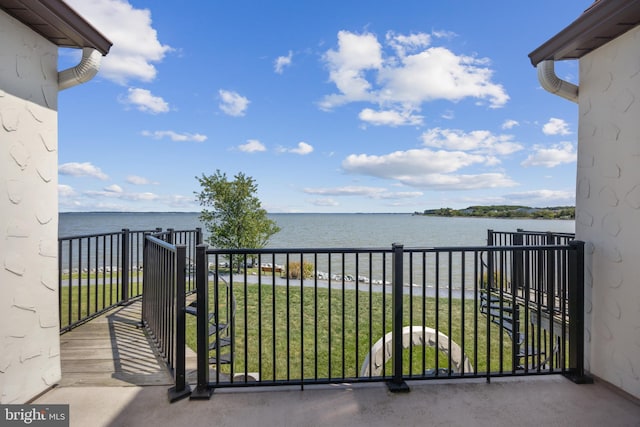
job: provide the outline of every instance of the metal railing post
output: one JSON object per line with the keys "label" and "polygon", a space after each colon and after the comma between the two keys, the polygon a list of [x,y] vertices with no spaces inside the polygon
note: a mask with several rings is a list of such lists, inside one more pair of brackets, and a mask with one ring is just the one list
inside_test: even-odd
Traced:
{"label": "metal railing post", "polygon": [[[143,261],[146,265],[146,260],[150,258],[149,249],[150,251],[150,246],[147,239],[148,233],[144,233],[143,242]],[[145,298],[143,293],[142,303],[141,320],[143,326],[147,317],[148,308],[147,305],[149,304],[148,299],[149,298]],[[146,284],[148,287],[150,277],[146,274],[142,277],[143,283],[143,290]]]}
{"label": "metal railing post", "polygon": [[186,245],[176,246],[176,286],[174,306],[175,320],[174,325],[174,349],[175,353],[174,360],[174,376],[175,386],[169,389],[168,394],[170,403],[191,395],[191,388],[186,382],[186,314],[185,310],[186,304]]}
{"label": "metal railing post", "polygon": [[[544,281],[543,291],[547,298],[547,304],[548,308],[552,313],[554,310],[556,293],[555,292],[555,276],[556,272],[555,259],[555,251],[547,250],[545,262],[546,266],[546,277]],[[554,234],[548,231],[542,238],[542,244],[550,246],[556,244]]]}
{"label": "metal railing post", "polygon": [[121,274],[122,304],[127,304],[129,301],[129,270],[130,248],[130,230],[125,228],[126,229],[122,229],[122,245],[121,260],[122,270]]}
{"label": "metal railing post", "polygon": [[196,388],[191,394],[190,399],[209,399],[213,390],[209,387],[209,353],[208,330],[208,303],[209,299],[208,284],[208,267],[206,249],[207,245],[198,245],[196,248],[196,264],[197,320],[197,384]]}
{"label": "metal railing post", "polygon": [[487,310],[488,310],[486,318],[486,340],[487,344],[486,357],[486,382],[490,384],[491,378],[491,353],[490,349],[491,337],[491,316],[489,315],[491,303],[491,292],[493,291],[494,271],[494,252],[490,250],[487,250],[487,284],[485,289],[487,300]]}
{"label": "metal railing post", "polygon": [[569,369],[562,374],[572,381],[579,384],[592,383],[593,379],[585,374],[584,365],[584,270],[584,242],[580,241],[572,241],[568,244],[571,248],[569,252],[568,310],[569,318]]}
{"label": "metal railing post", "polygon": [[196,237],[195,242],[196,245],[202,245],[203,243],[203,235],[201,227],[196,227],[195,232]]}
{"label": "metal railing post", "polygon": [[387,383],[388,389],[392,392],[409,392],[410,390],[403,378],[403,299],[403,245],[394,243],[392,246],[393,255],[392,260],[392,276],[393,278],[392,289],[392,357],[393,375],[392,380]]}
{"label": "metal railing post", "polygon": [[[515,294],[518,290],[523,291],[524,283],[524,271],[523,264],[524,252],[519,250],[514,250],[512,256],[512,290]],[[513,246],[520,246],[524,245],[523,234],[519,232],[513,235]]]}

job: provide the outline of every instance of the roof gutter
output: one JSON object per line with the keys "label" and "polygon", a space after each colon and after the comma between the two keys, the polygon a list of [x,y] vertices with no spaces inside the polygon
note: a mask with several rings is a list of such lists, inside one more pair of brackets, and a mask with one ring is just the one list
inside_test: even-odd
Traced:
{"label": "roof gutter", "polygon": [[545,60],[538,63],[536,67],[538,75],[538,79],[542,87],[549,92],[557,95],[575,103],[578,103],[578,99],[579,87],[567,81],[560,79],[555,73],[555,60]]}
{"label": "roof gutter", "polygon": [[82,59],[77,66],[58,72],[58,90],[61,91],[86,82],[92,79],[97,73],[99,69],[102,55],[99,51],[93,48],[85,47],[83,50]]}

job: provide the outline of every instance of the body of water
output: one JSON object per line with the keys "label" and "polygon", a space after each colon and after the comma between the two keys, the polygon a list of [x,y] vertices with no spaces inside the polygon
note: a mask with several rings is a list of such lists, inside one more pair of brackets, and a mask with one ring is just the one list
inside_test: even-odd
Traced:
{"label": "body of water", "polygon": [[[574,233],[575,229],[574,220],[544,220],[442,217],[415,216],[410,214],[270,214],[269,217],[276,221],[282,230],[271,238],[268,248],[354,248],[387,247],[394,243],[402,244],[406,247],[475,246],[486,245],[487,230],[492,229],[496,231],[515,231],[519,229],[530,231]],[[59,219],[59,235],[63,237],[121,231],[124,227],[133,230],[146,230],[158,227],[185,230],[201,227],[207,237],[205,226],[199,219],[199,213],[138,213],[92,212],[90,213],[61,213]]]}
{"label": "body of water", "polygon": [[[306,248],[330,248],[347,249],[378,248],[389,249],[393,243],[403,244],[407,248],[460,247],[486,246],[487,229],[504,232],[509,232],[523,229],[528,231],[574,233],[574,221],[562,220],[533,220],[477,218],[455,218],[416,216],[409,214],[270,214],[271,218],[281,227],[281,231],[272,237],[268,247],[285,249]],[[198,213],[61,213],[59,224],[59,235],[65,237],[115,232],[127,228],[132,231],[172,228],[176,230],[192,230],[199,226],[203,229],[205,240],[207,236],[204,224],[200,222]],[[372,255],[372,268],[368,269],[368,258],[364,255],[358,262],[352,255],[345,258],[331,257],[325,254],[314,260],[319,272],[340,272],[344,269],[345,273],[358,276],[356,266],[373,283],[387,283],[392,270],[390,256],[383,261],[380,255]],[[437,287],[444,289],[450,286],[456,290],[461,290],[462,279],[460,265],[461,261],[455,258],[451,267],[444,256],[440,262],[441,281]],[[466,286],[473,287],[474,266],[472,257],[468,257],[465,278]],[[285,254],[261,261],[282,265],[286,264]],[[422,282],[421,273],[417,270],[405,285]],[[432,259],[427,264],[428,271],[434,271],[435,265]],[[448,283],[448,268],[452,268],[452,284]],[[433,290],[435,282],[429,278],[428,288]],[[65,259],[66,245],[61,256]],[[77,267],[77,259],[72,266]],[[408,270],[404,274],[409,277]],[[348,286],[358,286],[354,283]]]}

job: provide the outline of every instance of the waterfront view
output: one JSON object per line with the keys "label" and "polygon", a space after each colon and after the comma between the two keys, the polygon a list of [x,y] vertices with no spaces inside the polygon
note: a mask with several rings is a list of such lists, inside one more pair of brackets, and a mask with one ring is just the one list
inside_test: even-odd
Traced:
{"label": "waterfront view", "polygon": [[[276,221],[281,231],[273,236],[267,247],[271,248],[388,247],[394,242],[410,247],[467,246],[485,245],[487,229],[499,231],[515,231],[519,229],[530,231],[565,233],[574,233],[576,223],[572,220],[540,220],[518,219],[430,217],[407,214],[270,214],[269,217]],[[59,233],[61,237],[119,231],[124,228],[132,230],[146,230],[158,227],[182,230],[202,227],[206,241],[207,233],[203,224],[198,220],[199,213],[180,213],[162,212],[154,213],[87,212],[89,213],[61,213],[59,219]]]}

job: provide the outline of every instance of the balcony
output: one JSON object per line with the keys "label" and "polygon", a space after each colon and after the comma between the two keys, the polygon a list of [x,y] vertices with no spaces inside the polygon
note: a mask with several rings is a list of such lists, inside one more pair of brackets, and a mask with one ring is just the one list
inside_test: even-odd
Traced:
{"label": "balcony", "polygon": [[[159,247],[144,255],[144,289],[153,302],[136,297],[123,304],[102,308],[99,295],[105,291],[106,278],[78,278],[66,288],[81,313],[87,300],[90,320],[74,319],[72,328],[62,324],[61,348],[63,375],[61,386],[41,397],[36,403],[70,403],[72,425],[251,425],[384,425],[399,421],[406,425],[444,424],[449,425],[536,425],[547,422],[564,425],[634,425],[640,415],[638,402],[601,382],[582,386],[566,380],[580,368],[572,357],[578,351],[569,300],[576,298],[570,291],[571,251],[566,241],[523,241],[501,240],[500,234],[490,234],[490,248],[448,248],[402,251],[403,264],[397,264],[398,248],[386,250],[293,250],[258,253],[237,252],[190,249],[175,236],[153,241]],[[256,281],[262,286],[285,291],[285,300],[295,299],[295,292],[332,293],[339,299],[333,307],[340,319],[348,312],[341,308],[350,294],[379,298],[391,307],[398,302],[404,305],[399,318],[370,309],[362,310],[367,324],[387,323],[383,330],[392,332],[423,316],[447,333],[446,344],[452,336],[469,355],[471,369],[454,370],[452,358],[440,354],[439,369],[423,369],[430,362],[417,347],[400,368],[385,360],[379,373],[362,372],[363,363],[349,366],[348,336],[335,330],[332,341],[340,344],[325,375],[322,362],[315,361],[316,348],[332,348],[317,331],[310,336],[317,341],[299,352],[292,336],[301,330],[287,318],[288,332],[283,347],[271,359],[285,360],[285,372],[264,362],[252,365],[250,325],[261,325],[263,345],[281,337],[267,333],[266,323],[247,321],[253,314],[247,303],[247,286]],[[216,322],[226,321],[231,359],[223,365],[219,348],[196,355],[174,333],[183,321],[200,319],[200,329],[208,332],[213,314],[217,314]],[[274,269],[249,280],[252,255],[261,263],[288,266],[294,261],[314,260],[315,277],[306,284]],[[453,299],[467,301],[467,333],[452,331]],[[210,349],[210,343],[223,340],[216,328],[215,334],[197,333],[198,348]],[[513,309],[521,310],[519,326],[508,331]],[[311,367],[311,375],[288,364],[294,358]],[[436,310],[420,311],[423,301],[434,296],[428,301],[442,305]],[[560,312],[555,321],[544,324],[543,312]],[[391,393],[397,380],[412,392]],[[276,312],[265,302],[258,305],[271,319]],[[525,366],[514,355],[522,350],[531,358]],[[486,340],[491,351],[467,350]],[[319,286],[320,269],[334,282]],[[209,284],[196,289],[210,291],[211,295],[192,293],[197,282]],[[529,349],[531,345],[555,356],[553,360]],[[484,314],[482,292],[497,298],[497,306],[488,295]],[[182,390],[193,399],[171,399]],[[426,286],[436,276],[445,286]],[[286,303],[284,313],[295,317],[292,305]],[[352,284],[345,276],[368,277]],[[366,351],[357,351],[356,361],[364,360]],[[336,320],[341,329],[349,329],[345,320]],[[451,282],[466,283],[454,292]],[[489,327],[478,335],[478,323]],[[194,395],[208,402],[194,402]],[[371,347],[368,335],[363,347]],[[407,317],[406,309],[418,310]],[[320,314],[317,304],[311,311]],[[200,304],[187,304],[195,298]],[[331,267],[336,256],[338,267]]]}
{"label": "balcony", "polygon": [[[116,359],[111,360],[111,366],[100,373],[82,374],[75,371],[71,377],[66,369],[73,361],[69,360],[63,343],[62,351],[63,369],[62,385],[48,392],[34,402],[38,404],[66,403],[70,405],[71,426],[212,426],[353,426],[400,425],[510,426],[569,425],[592,426],[635,426],[640,416],[640,405],[617,390],[597,380],[590,385],[578,385],[559,375],[527,377],[497,378],[488,383],[484,379],[421,381],[409,381],[410,393],[392,394],[383,383],[341,384],[306,386],[304,390],[293,386],[216,390],[209,401],[180,400],[174,403],[167,403],[167,389],[172,382],[171,374],[164,364],[153,359],[153,369],[149,369],[149,359],[145,356],[137,363],[133,355],[120,352],[120,357],[131,360],[131,368]],[[119,313],[141,303],[135,302],[127,308],[114,308],[107,313],[75,329],[73,333],[94,323],[107,322],[107,316],[127,318]],[[163,375],[164,385],[134,385],[134,378],[150,378],[151,370],[154,376]],[[134,340],[137,354],[152,352],[152,347]],[[102,366],[110,366],[102,360]]]}

